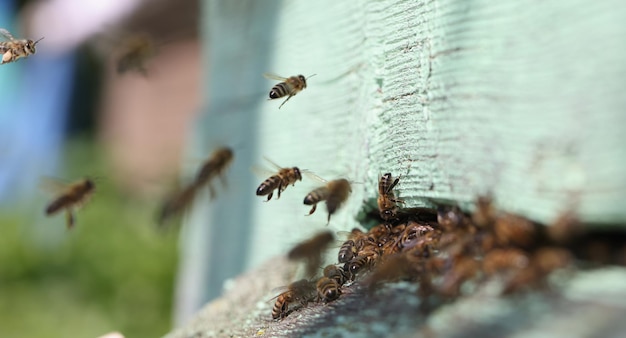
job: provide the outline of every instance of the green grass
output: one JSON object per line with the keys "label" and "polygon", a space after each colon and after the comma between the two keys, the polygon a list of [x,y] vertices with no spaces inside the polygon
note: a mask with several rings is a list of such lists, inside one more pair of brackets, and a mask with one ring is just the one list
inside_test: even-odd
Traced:
{"label": "green grass", "polygon": [[[38,200],[16,211],[3,211],[0,215],[0,337],[95,337],[110,331],[120,331],[128,337],[158,337],[168,332],[170,328],[174,276],[177,258],[176,244],[177,238],[175,232],[163,233],[155,229],[153,219],[155,203],[134,200],[118,193],[108,179],[103,181],[93,199],[78,213],[76,228],[66,231],[63,214],[53,218],[44,218],[42,213],[45,203]],[[69,178],[101,171],[103,167],[90,145],[70,145]],[[90,164],[82,169],[80,163]],[[81,171],[85,173],[71,175]]]}

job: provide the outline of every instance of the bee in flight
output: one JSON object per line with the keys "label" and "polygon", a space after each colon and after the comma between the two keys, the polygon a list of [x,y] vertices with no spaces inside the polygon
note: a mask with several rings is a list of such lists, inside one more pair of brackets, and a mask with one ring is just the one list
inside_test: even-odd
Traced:
{"label": "bee in flight", "polygon": [[329,245],[334,241],[334,237],[330,231],[325,231],[319,233],[308,239],[299,243],[288,252],[287,257],[291,260],[303,260],[306,264],[306,272],[307,276],[313,276],[321,263],[323,254]]}
{"label": "bee in flight", "polygon": [[215,190],[211,184],[211,180],[216,177],[220,177],[224,185],[226,182],[224,175],[224,171],[228,168],[234,157],[232,149],[224,147],[216,150],[204,163],[199,170],[193,182],[182,189],[169,196],[162,207],[159,216],[159,223],[163,224],[165,220],[174,215],[179,213],[188,207],[194,199],[198,190],[205,186],[208,186],[211,198],[215,198]]}
{"label": "bee in flight", "polygon": [[55,214],[62,210],[65,210],[66,216],[67,228],[72,229],[75,223],[74,211],[84,205],[95,190],[95,185],[92,179],[86,178],[80,180],[69,184],[65,184],[55,179],[50,178],[43,181],[44,186],[42,187],[57,193],[57,197],[47,205],[45,212],[48,217]]}
{"label": "bee in flight", "polygon": [[[292,76],[288,78],[283,77],[272,74],[265,73],[264,76],[269,79],[275,80],[282,81],[274,86],[269,93],[270,100],[281,98],[285,96],[288,96],[279,107],[279,109],[292,97],[307,87],[306,78],[302,75]],[[313,74],[307,78],[309,78],[317,74]]]}
{"label": "bee in flight", "polygon": [[314,214],[318,202],[326,201],[326,205],[328,213],[328,222],[330,221],[330,217],[347,199],[352,192],[350,182],[345,179],[339,179],[335,180],[329,181],[325,185],[310,192],[304,199],[304,205],[313,205],[308,215]]}
{"label": "bee in flight", "polygon": [[290,185],[294,186],[296,182],[302,180],[302,171],[298,167],[286,168],[282,168],[267,158],[265,159],[278,169],[278,172],[268,178],[260,184],[256,191],[256,196],[268,196],[266,202],[271,199],[275,190],[277,190],[277,199],[280,198],[282,192]]}
{"label": "bee in flight", "polygon": [[35,41],[28,39],[15,39],[10,32],[5,29],[0,28],[0,34],[5,37],[9,41],[4,41],[0,42],[0,54],[2,54],[2,60],[0,64],[10,63],[29,56],[35,54],[36,50],[35,45],[44,38]]}
{"label": "bee in flight", "polygon": [[122,43],[121,51],[116,60],[116,69],[119,74],[123,74],[129,71],[136,71],[147,77],[148,73],[148,70],[146,65],[150,59],[157,54],[156,46],[152,38],[146,35],[137,34],[129,37]]}

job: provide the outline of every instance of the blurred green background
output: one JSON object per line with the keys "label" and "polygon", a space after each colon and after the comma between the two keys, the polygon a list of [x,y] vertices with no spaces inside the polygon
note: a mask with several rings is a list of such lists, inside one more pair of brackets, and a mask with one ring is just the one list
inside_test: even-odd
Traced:
{"label": "blurred green background", "polygon": [[[113,331],[121,332],[126,337],[159,337],[172,330],[178,255],[178,227],[175,220],[165,229],[156,227],[155,218],[158,207],[179,177],[179,168],[191,122],[201,109],[197,2],[156,1],[143,4],[136,0],[113,1],[97,6],[90,2],[75,2],[69,7],[62,1],[8,1],[0,1],[0,27],[8,29],[17,39],[46,37],[37,44],[37,53],[25,59],[0,66],[0,168],[0,337],[98,337]],[[45,175],[71,182],[86,176],[95,179],[96,192],[76,215],[76,226],[67,231],[63,213],[49,217],[44,216],[45,207],[55,196],[37,187]],[[129,52],[125,40],[142,35],[159,53],[141,61],[148,72],[131,71],[119,74],[117,67],[122,55]]]}
{"label": "blurred green background", "polygon": [[111,183],[103,169],[107,167],[102,159],[101,152],[92,141],[82,138],[70,141],[66,148],[67,177],[79,177],[87,173],[96,173],[97,192],[77,215],[77,224],[73,230],[67,232],[63,213],[51,218],[44,218],[43,211],[50,197],[42,192],[37,202],[12,210],[3,209],[0,216],[0,337],[96,337],[110,331],[121,331],[128,337],[154,337],[162,335],[171,328],[171,307],[177,256],[176,249],[176,228],[161,232],[154,224],[154,204],[124,195]]}

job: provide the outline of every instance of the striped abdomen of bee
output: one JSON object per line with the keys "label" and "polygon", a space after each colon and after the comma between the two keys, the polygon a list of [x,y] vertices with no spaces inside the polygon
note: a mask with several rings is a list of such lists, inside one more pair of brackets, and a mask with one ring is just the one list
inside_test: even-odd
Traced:
{"label": "striped abdomen of bee", "polygon": [[256,196],[263,196],[268,195],[267,202],[272,198],[274,190],[278,189],[277,198],[280,198],[281,194],[286,188],[289,185],[295,186],[296,181],[302,181],[302,176],[299,168],[295,167],[291,168],[284,168],[279,171],[278,174],[272,176],[265,180],[258,188],[256,192]]}
{"label": "striped abdomen of bee", "polygon": [[324,277],[335,280],[339,286],[340,286],[346,283],[347,277],[343,269],[334,265],[331,264],[324,268],[323,273]]}
{"label": "striped abdomen of bee", "polygon": [[348,270],[350,274],[354,276],[359,272],[365,268],[370,269],[375,265],[379,257],[379,255],[376,251],[368,250],[369,251],[363,252],[348,263]]}
{"label": "striped abdomen of bee", "polygon": [[338,298],[341,293],[340,286],[335,279],[333,279],[326,277],[322,277],[318,280],[317,285],[318,299],[324,302],[329,302],[334,300]]}
{"label": "striped abdomen of bee", "polygon": [[338,253],[338,262],[340,263],[344,263],[349,261],[355,256],[357,252],[356,243],[352,240],[348,240],[342,244]]}
{"label": "striped abdomen of bee", "polygon": [[78,206],[86,201],[86,200],[93,191],[95,187],[94,182],[88,179],[85,179],[68,187],[66,191],[61,195],[59,196],[48,205],[45,211],[47,215],[51,215],[63,209]]}
{"label": "striped abdomen of bee", "polygon": [[309,215],[313,214],[316,210],[317,204],[318,203],[327,199],[329,192],[328,188],[325,185],[324,187],[320,187],[312,191],[308,194],[306,195],[303,203],[306,205],[312,205],[312,207],[308,214]]}
{"label": "striped abdomen of bee", "polygon": [[290,291],[286,291],[278,296],[272,310],[272,319],[284,318],[287,314],[288,308],[289,303],[293,301],[292,292]]}

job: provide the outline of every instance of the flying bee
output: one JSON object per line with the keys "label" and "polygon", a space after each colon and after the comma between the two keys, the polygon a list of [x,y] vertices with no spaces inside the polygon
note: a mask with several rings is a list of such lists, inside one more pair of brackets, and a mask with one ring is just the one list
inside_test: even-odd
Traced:
{"label": "flying bee", "polygon": [[341,292],[340,286],[335,279],[333,279],[323,276],[318,281],[316,284],[318,299],[324,302],[328,302],[332,301],[336,299],[340,296]]}
{"label": "flying bee", "polygon": [[[307,87],[306,78],[302,75],[292,76],[288,78],[283,77],[272,74],[265,73],[264,76],[269,79],[275,80],[282,81],[274,86],[269,93],[270,100],[275,99],[281,98],[288,95],[287,99],[279,106],[279,109],[292,97]],[[315,74],[308,77],[309,78],[315,75]]]}
{"label": "flying bee", "polygon": [[314,214],[317,204],[322,201],[326,201],[326,205],[328,213],[328,223],[331,216],[348,198],[352,191],[351,186],[349,181],[345,179],[338,179],[336,180],[328,181],[325,186],[320,187],[310,192],[304,199],[304,205],[313,205],[308,215]]}
{"label": "flying bee", "polygon": [[192,184],[173,194],[165,201],[162,207],[158,218],[159,224],[163,224],[164,221],[169,218],[176,214],[180,213],[188,206],[189,206],[195,197],[197,190],[197,185]]}
{"label": "flying bee", "polygon": [[157,52],[155,43],[152,38],[144,34],[137,34],[129,37],[122,42],[121,50],[115,61],[118,74],[123,74],[129,71],[136,71],[147,77],[148,71],[146,65],[151,58],[155,56]]}
{"label": "flying bee", "polygon": [[215,197],[215,192],[210,182],[213,178],[217,176],[221,179],[223,184],[226,185],[226,181],[223,173],[229,166],[233,159],[233,152],[229,147],[224,147],[216,150],[201,167],[196,176],[194,183],[198,187],[208,184],[211,197]]}
{"label": "flying bee", "polygon": [[334,241],[334,237],[330,231],[324,231],[298,244],[289,251],[287,255],[288,259],[293,260],[303,260],[306,264],[306,272],[307,276],[313,276],[321,264],[322,254],[330,244]]}
{"label": "flying bee", "polygon": [[224,184],[226,183],[223,173],[226,169],[233,159],[233,151],[229,148],[225,147],[217,149],[201,167],[193,181],[182,189],[173,193],[167,198],[162,207],[158,219],[160,225],[167,219],[174,215],[179,213],[186,209],[193,201],[199,189],[208,184],[211,198],[215,197],[215,192],[210,182],[214,177],[219,176]]}
{"label": "flying bee", "polygon": [[5,29],[0,28],[0,34],[5,37],[9,41],[4,41],[0,42],[0,54],[2,54],[2,60],[0,64],[3,64],[17,61],[21,58],[25,58],[36,53],[36,44],[43,39],[43,37],[38,40],[34,41],[29,39],[15,39],[10,32]]}
{"label": "flying bee", "polygon": [[271,199],[275,190],[277,190],[277,199],[280,198],[282,192],[290,185],[294,186],[296,182],[302,180],[302,171],[297,167],[287,168],[283,168],[266,158],[266,160],[278,169],[278,172],[268,178],[260,184],[256,191],[256,196],[268,196],[266,201],[272,200]]}
{"label": "flying bee", "polygon": [[53,215],[62,210],[65,210],[66,216],[67,228],[72,229],[75,223],[74,211],[84,205],[95,190],[95,186],[94,181],[88,178],[85,178],[69,184],[65,184],[55,180],[47,180],[43,182],[46,186],[45,187],[58,191],[58,196],[51,202],[47,205],[45,212],[47,216]]}
{"label": "flying bee", "polygon": [[308,302],[314,299],[316,291],[316,285],[305,279],[296,281],[287,286],[287,290],[278,295],[272,310],[272,318],[274,319],[283,318],[288,315],[288,307],[290,303],[297,302],[302,306],[306,306]]}
{"label": "flying bee", "polygon": [[377,200],[380,216],[384,221],[392,220],[397,218],[397,214],[398,208],[397,203],[405,203],[401,200],[396,198],[393,189],[398,183],[400,178],[396,178],[394,181],[391,173],[386,173],[379,178],[378,187],[379,196]]}

